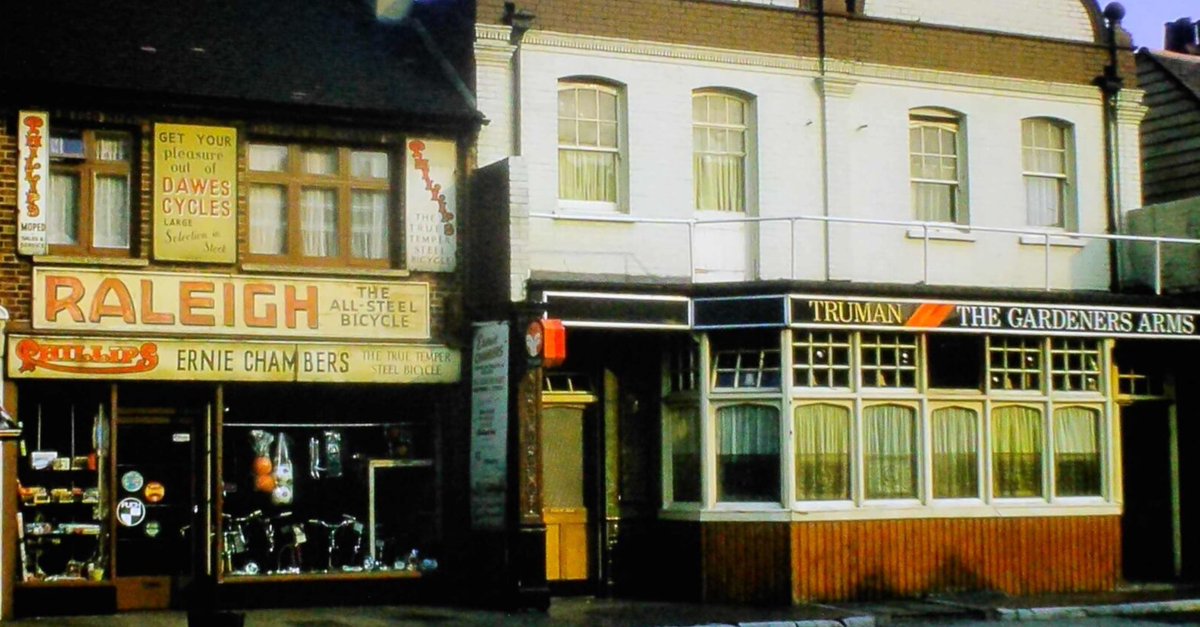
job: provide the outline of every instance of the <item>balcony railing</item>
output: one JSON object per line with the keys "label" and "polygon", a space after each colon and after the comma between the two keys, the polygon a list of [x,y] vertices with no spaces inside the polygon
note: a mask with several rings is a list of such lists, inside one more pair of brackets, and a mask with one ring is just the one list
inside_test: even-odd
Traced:
{"label": "balcony railing", "polygon": [[[1080,248],[1092,242],[1108,242],[1117,248],[1123,286],[1137,285],[1152,288],[1155,294],[1162,294],[1164,287],[1164,245],[1177,245],[1186,247],[1187,254],[1200,257],[1200,239],[1173,237],[1074,232],[862,218],[806,215],[770,217],[742,217],[691,219],[530,212],[529,218],[564,223],[592,223],[674,225],[686,230],[689,280],[695,283],[697,276],[696,232],[707,227],[722,225],[787,223],[789,232],[790,279],[797,280],[797,223],[823,223],[825,230],[825,281],[830,279],[829,227],[837,224],[881,227],[907,230],[907,238],[921,241],[921,269],[922,283],[928,284],[930,279],[931,242],[947,239],[947,232],[969,237],[976,233],[993,234],[1006,234],[1018,237],[1023,244],[1037,246],[1042,249],[1043,289],[1052,290],[1053,251],[1067,241]],[[1192,287],[1200,286],[1200,267],[1194,267],[1195,276],[1188,277],[1182,282]]]}

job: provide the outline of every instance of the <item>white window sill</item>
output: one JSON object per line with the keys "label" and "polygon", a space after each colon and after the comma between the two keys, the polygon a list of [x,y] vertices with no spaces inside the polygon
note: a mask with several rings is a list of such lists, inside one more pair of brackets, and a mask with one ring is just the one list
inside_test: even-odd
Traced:
{"label": "white window sill", "polygon": [[927,228],[917,227],[909,228],[906,233],[908,238],[920,240],[924,238],[927,230],[929,240],[934,240],[968,242],[972,242],[976,241],[976,236],[972,233],[966,230],[949,226],[932,226]]}
{"label": "white window sill", "polygon": [[149,266],[149,259],[140,258],[95,256],[54,255],[41,255],[32,257],[35,264],[75,265],[98,266],[144,267]]}
{"label": "white window sill", "polygon": [[557,213],[576,214],[615,215],[625,215],[618,203],[598,201],[590,201],[558,199]]}
{"label": "white window sill", "polygon": [[907,504],[874,507],[868,506],[855,507],[845,501],[829,507],[819,507],[815,502],[798,503],[792,508],[786,509],[765,504],[719,504],[712,509],[680,508],[677,503],[672,509],[660,509],[660,518],[670,520],[753,522],[790,522],[959,518],[1057,517],[1114,516],[1121,515],[1121,505],[1098,497],[1057,498],[1053,503],[1040,499],[1004,499],[988,504],[976,499],[957,499],[935,502],[931,505]]}
{"label": "white window sill", "polygon": [[1047,234],[1046,236],[1040,235],[1029,234],[1020,236],[1019,240],[1020,244],[1025,245],[1042,247],[1046,245],[1046,241],[1048,236],[1050,246],[1055,247],[1078,248],[1085,248],[1088,244],[1090,240],[1064,235]]}
{"label": "white window sill", "polygon": [[342,275],[380,277],[408,277],[412,274],[408,270],[366,267],[358,268],[351,266],[310,266],[283,264],[259,263],[243,263],[240,267],[243,272],[250,273],[277,274]]}

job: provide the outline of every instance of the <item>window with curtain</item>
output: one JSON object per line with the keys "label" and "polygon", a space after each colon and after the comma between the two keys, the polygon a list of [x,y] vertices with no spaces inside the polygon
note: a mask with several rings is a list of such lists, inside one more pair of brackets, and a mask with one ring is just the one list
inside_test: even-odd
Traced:
{"label": "window with curtain", "polygon": [[299,264],[388,266],[390,255],[392,215],[389,210],[391,195],[390,153],[386,151],[276,144],[252,143],[248,148],[249,216],[249,254]]}
{"label": "window with curtain", "polygon": [[1101,427],[1100,412],[1093,408],[1072,406],[1056,408],[1054,412],[1054,436],[1055,492],[1057,496],[1101,496]]}
{"label": "window with curtain", "polygon": [[909,134],[911,193],[915,219],[923,221],[957,223],[966,223],[965,205],[962,192],[963,167],[959,152],[961,124],[958,117],[950,113],[935,109],[915,109],[910,112]]}
{"label": "window with curtain", "polygon": [[617,89],[606,85],[590,83],[560,82],[558,94],[558,144],[559,198],[565,200],[588,201],[616,204],[618,199],[618,183],[620,162],[619,93]]}
{"label": "window with curtain", "polygon": [[690,406],[677,406],[669,408],[672,481],[672,499],[677,502],[699,502],[701,498],[701,426],[698,406]]}
{"label": "window with curtain", "polygon": [[796,501],[850,500],[851,424],[851,413],[849,408],[840,405],[826,404],[796,406],[794,413],[795,427],[795,453]]}
{"label": "window with curtain", "polygon": [[1043,497],[1043,418],[1041,409],[1022,406],[1005,406],[996,408],[992,412],[992,443],[994,495],[998,498]]}
{"label": "window with curtain", "polygon": [[979,415],[974,409],[956,406],[935,409],[931,416],[933,498],[975,498],[979,496],[978,466],[979,431]]}
{"label": "window with curtain", "polygon": [[738,212],[745,212],[746,202],[747,158],[749,105],[745,100],[732,94],[710,91],[703,91],[693,94],[693,167],[696,209],[700,210]]}
{"label": "window with curtain", "polygon": [[1071,206],[1069,193],[1070,187],[1071,133],[1069,125],[1058,121],[1042,118],[1029,118],[1022,121],[1022,152],[1023,174],[1025,183],[1027,222],[1029,226],[1044,227],[1067,227]]}
{"label": "window with curtain", "polygon": [[778,409],[770,406],[742,404],[721,407],[716,410],[717,428],[717,478],[718,500],[724,502],[778,502],[780,498],[780,430]]}
{"label": "window with curtain", "polygon": [[867,499],[917,498],[917,449],[916,410],[907,406],[886,404],[868,406],[863,409],[865,483]]}
{"label": "window with curtain", "polygon": [[115,255],[128,255],[131,247],[133,137],[129,133],[89,130],[80,132],[54,132],[50,142],[51,169],[48,187],[49,197],[46,206],[47,239],[53,253],[59,254],[70,253],[108,256]]}

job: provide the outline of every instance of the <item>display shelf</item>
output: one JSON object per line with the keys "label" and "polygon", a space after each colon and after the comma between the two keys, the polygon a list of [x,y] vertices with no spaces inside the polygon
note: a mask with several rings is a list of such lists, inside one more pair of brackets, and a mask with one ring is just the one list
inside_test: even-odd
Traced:
{"label": "display shelf", "polygon": [[392,579],[419,579],[430,575],[419,571],[395,570],[389,571],[351,572],[318,572],[272,575],[244,575],[226,574],[221,578],[222,583],[270,583],[304,581],[339,580]]}
{"label": "display shelf", "polygon": [[14,583],[17,588],[34,588],[67,587],[93,588],[112,587],[116,584],[110,580],[92,580],[81,578],[64,578],[60,579],[50,579],[18,581]]}

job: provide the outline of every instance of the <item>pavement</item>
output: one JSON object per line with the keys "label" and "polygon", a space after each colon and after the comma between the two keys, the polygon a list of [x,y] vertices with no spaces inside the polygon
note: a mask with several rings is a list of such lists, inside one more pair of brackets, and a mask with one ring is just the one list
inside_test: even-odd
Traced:
{"label": "pavement", "polygon": [[[205,627],[298,627],[380,627],[385,626],[540,627],[547,626],[584,627],[864,627],[897,624],[1008,622],[1058,623],[1100,617],[1157,617],[1173,623],[1200,620],[1200,586],[1145,585],[1124,587],[1113,592],[1014,597],[993,593],[966,593],[872,602],[816,604],[776,608],[673,603],[590,597],[556,597],[547,612],[533,611],[508,612],[480,609],[408,605],[400,606],[259,609],[234,611],[209,620]],[[11,622],[15,625],[49,625],[68,627],[188,627],[187,613],[175,611],[131,612],[117,615],[27,618]]]}

